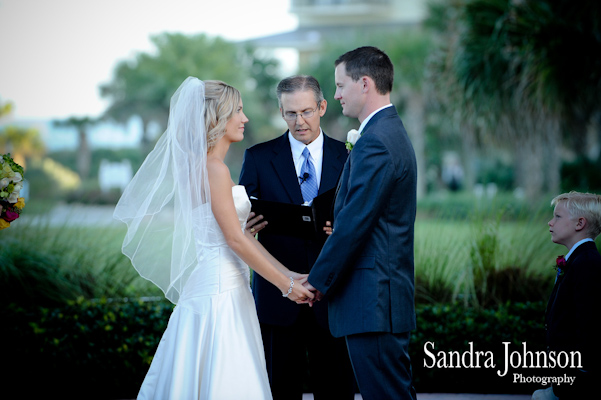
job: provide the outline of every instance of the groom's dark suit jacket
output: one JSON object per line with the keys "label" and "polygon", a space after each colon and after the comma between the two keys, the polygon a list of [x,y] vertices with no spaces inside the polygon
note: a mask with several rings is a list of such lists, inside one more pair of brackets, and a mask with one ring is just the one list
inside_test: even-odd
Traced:
{"label": "groom's dark suit jacket", "polygon": [[583,373],[576,370],[561,371],[577,378],[572,386],[565,384],[558,386],[554,386],[554,391],[559,397],[574,398],[587,398],[578,396],[574,391],[581,391],[585,394],[594,387],[598,388],[597,380],[601,377],[599,363],[601,356],[601,351],[598,338],[599,311],[601,307],[601,297],[598,292],[601,281],[601,256],[594,242],[585,242],[576,248],[569,258],[563,275],[558,276],[547,305],[546,320],[546,332],[548,349],[555,352],[564,351],[580,351],[582,355],[583,369],[589,373]]}
{"label": "groom's dark suit jacket", "polygon": [[362,135],[351,152],[342,174],[334,212],[334,232],[328,239],[309,276],[309,282],[323,293],[329,295],[329,321],[332,334],[337,337],[366,332],[388,332],[397,333],[408,332],[415,328],[414,295],[414,226],[416,210],[416,160],[412,146],[394,105],[374,114],[363,130]]}
{"label": "groom's dark suit jacket", "polygon": [[[288,133],[273,140],[258,144],[248,149],[245,154],[239,184],[244,185],[249,196],[255,196],[259,199],[299,205],[303,203],[302,195],[292,157]],[[301,273],[309,273],[323,245],[323,241],[308,240],[287,236],[264,234],[259,232],[259,240],[270,253],[290,270]],[[283,297],[280,290],[255,273],[253,277],[253,290],[259,319],[261,323],[284,326],[290,325],[297,319],[301,306]],[[324,135],[322,172],[319,190],[321,194],[335,187],[347,157],[348,153],[343,143]],[[317,319],[327,329],[327,304],[316,304],[315,311]]]}

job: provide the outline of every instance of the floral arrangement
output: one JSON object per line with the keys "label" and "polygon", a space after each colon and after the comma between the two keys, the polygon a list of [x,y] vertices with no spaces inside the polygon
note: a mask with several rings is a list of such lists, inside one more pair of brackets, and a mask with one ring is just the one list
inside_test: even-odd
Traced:
{"label": "floral arrangement", "polygon": [[25,205],[24,198],[19,196],[21,190],[23,186],[23,178],[24,172],[21,166],[14,162],[10,154],[5,154],[0,157],[0,230],[8,228],[11,222],[19,218],[21,211]]}
{"label": "floral arrangement", "polygon": [[347,136],[346,147],[349,152],[351,151],[357,141],[361,136],[361,135],[357,130],[353,129],[352,129],[348,132]]}

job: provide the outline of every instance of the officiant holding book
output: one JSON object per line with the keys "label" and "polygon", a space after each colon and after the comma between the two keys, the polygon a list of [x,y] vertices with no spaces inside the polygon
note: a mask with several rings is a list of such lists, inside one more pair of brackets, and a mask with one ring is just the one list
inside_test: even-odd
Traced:
{"label": "officiant holding book", "polygon": [[[348,154],[344,144],[327,136],[320,127],[320,119],[326,112],[327,104],[317,80],[311,76],[294,76],[283,79],[277,86],[277,95],[281,114],[289,129],[280,137],[254,146],[246,150],[239,183],[245,187],[248,195],[261,200],[295,205],[310,204],[314,198],[335,188]],[[303,380],[308,367],[310,386],[316,400],[323,399],[354,399],[354,378],[344,338],[334,338],[328,329],[327,298],[311,307],[287,301],[271,284],[255,274],[252,286],[260,323],[270,384],[274,399],[301,399],[303,391]],[[312,238],[294,236],[267,229],[258,232],[258,239],[271,254],[287,267],[300,273],[309,273],[323,246],[326,235],[318,235]]]}

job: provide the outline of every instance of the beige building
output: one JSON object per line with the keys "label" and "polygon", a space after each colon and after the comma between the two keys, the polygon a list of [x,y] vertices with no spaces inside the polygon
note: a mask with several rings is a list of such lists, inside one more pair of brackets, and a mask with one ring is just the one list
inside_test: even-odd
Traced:
{"label": "beige building", "polygon": [[426,0],[291,0],[291,12],[299,16],[299,23],[301,27],[337,26],[348,25],[378,25],[383,23],[412,24],[421,21],[425,12]]}
{"label": "beige building", "polygon": [[297,50],[300,59],[307,57],[319,49],[324,40],[338,40],[345,37],[360,35],[363,30],[376,31],[398,31],[399,28],[417,26],[426,16],[427,0],[291,0],[290,12],[298,17],[299,26],[296,30],[275,35],[258,38],[250,41],[257,46],[274,49],[285,48]]}

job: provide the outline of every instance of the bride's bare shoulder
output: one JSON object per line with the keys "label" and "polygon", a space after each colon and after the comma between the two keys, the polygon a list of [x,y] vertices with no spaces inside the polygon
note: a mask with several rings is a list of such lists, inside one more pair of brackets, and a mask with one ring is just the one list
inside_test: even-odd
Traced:
{"label": "bride's bare shoulder", "polygon": [[207,160],[207,169],[208,175],[210,180],[214,178],[218,178],[228,177],[229,179],[230,173],[229,169],[223,161],[218,158],[209,157]]}

